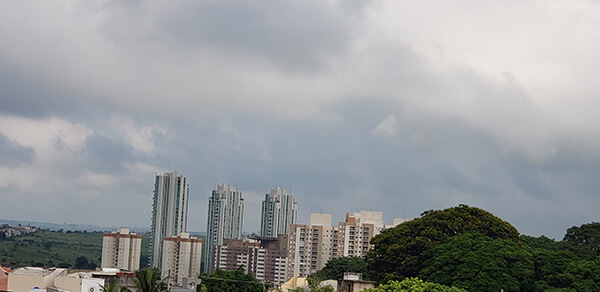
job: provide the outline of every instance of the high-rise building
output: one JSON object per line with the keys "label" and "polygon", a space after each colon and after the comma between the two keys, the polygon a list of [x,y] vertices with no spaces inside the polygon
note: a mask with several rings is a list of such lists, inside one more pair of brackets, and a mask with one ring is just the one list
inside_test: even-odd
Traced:
{"label": "high-rise building", "polygon": [[244,201],[243,202],[242,194],[237,187],[235,188],[228,184],[216,185],[212,192],[212,196],[209,198],[208,213],[207,234],[204,253],[204,265],[203,272],[208,273],[211,271],[211,261],[213,252],[213,248],[219,245],[223,245],[223,239],[242,239],[242,233]]}
{"label": "high-rise building", "polygon": [[[170,283],[174,284],[177,286],[184,286],[186,282],[190,283],[195,281],[200,271],[200,267],[202,250],[202,240],[195,237],[190,237],[189,233],[182,232],[177,236],[164,237],[161,272],[161,277],[164,278],[168,277]],[[188,281],[184,281],[185,278],[191,279]]]}
{"label": "high-rise building", "polygon": [[286,190],[280,187],[270,188],[265,196],[265,199],[262,203],[261,232],[261,237],[276,237],[280,234],[289,234],[290,224],[295,224],[297,216],[297,204],[295,201],[295,197],[291,194],[287,194]]}
{"label": "high-rise building", "polygon": [[163,244],[163,238],[176,235],[182,232],[186,232],[189,186],[186,178],[176,172],[169,173],[157,174],[155,182],[155,188],[153,197],[152,228],[150,242],[150,249],[149,258],[150,266],[154,268],[160,268],[162,264]]}
{"label": "high-rise building", "polygon": [[139,269],[140,267],[141,242],[142,236],[135,233],[130,233],[129,229],[121,228],[116,232],[104,233],[103,238],[101,268],[116,268],[128,271],[134,271]]}

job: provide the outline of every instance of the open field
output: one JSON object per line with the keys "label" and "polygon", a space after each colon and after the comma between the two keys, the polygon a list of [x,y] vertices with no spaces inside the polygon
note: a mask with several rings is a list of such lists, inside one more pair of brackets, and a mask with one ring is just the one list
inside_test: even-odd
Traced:
{"label": "open field", "polygon": [[[39,231],[34,233],[16,237],[0,241],[0,262],[10,264],[15,267],[30,266],[40,266],[75,267],[77,263],[77,259],[81,257],[85,257],[86,261],[79,259],[79,267],[87,261],[86,267],[87,268],[94,268],[96,265],[100,267],[102,250],[102,232],[73,232]],[[144,233],[142,241],[142,253],[141,266],[147,265],[149,236]]]}

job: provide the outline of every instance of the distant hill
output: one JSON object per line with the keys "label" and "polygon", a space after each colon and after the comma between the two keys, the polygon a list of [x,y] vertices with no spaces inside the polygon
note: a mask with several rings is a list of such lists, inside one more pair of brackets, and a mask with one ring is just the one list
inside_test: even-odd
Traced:
{"label": "distant hill", "polygon": [[[66,231],[78,231],[97,232],[101,232],[116,231],[118,227],[111,227],[101,226],[86,224],[62,223],[63,224],[56,223],[33,221],[16,220],[4,219],[0,219],[0,224],[7,224],[14,227],[19,225],[23,226],[28,225],[35,226],[39,228],[53,231],[57,231],[61,230]],[[150,232],[150,227],[125,227],[130,229],[131,231],[139,233],[143,233]]]}
{"label": "distant hill", "polygon": [[[69,230],[65,232],[49,231],[40,231],[10,238],[4,240],[0,240],[0,263],[10,264],[14,267],[33,266],[37,266],[92,269],[100,265],[102,253],[102,232],[77,231],[73,232]],[[146,266],[148,262],[149,234],[145,232],[142,236],[141,261],[141,266]]]}

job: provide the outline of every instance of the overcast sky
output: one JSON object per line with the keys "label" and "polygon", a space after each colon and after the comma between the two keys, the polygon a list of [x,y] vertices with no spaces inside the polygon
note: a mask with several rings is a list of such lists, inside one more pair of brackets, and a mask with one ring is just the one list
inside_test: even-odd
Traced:
{"label": "overcast sky", "polygon": [[208,198],[215,184],[238,185],[245,199],[244,231],[260,230],[260,203],[270,186],[291,189],[299,205],[299,223],[307,223],[310,212],[332,213],[335,222],[342,220],[346,212],[381,210],[388,225],[394,217],[417,217],[425,210],[442,209],[462,204],[484,208],[512,224],[523,234],[561,239],[567,228],[599,220],[600,190],[600,6],[597,1],[515,1],[369,1],[323,0],[119,1],[0,1],[0,218],[120,226],[149,226],[155,173],[177,170],[190,180],[188,227],[193,231],[205,231]]}

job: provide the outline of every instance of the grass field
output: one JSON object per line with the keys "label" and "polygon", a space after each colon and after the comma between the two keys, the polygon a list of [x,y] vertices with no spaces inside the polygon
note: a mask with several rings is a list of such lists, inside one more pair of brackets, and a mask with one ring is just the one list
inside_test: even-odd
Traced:
{"label": "grass field", "polygon": [[[0,241],[0,263],[10,263],[13,267],[34,266],[76,267],[76,263],[80,267],[87,262],[86,268],[92,268],[96,266],[100,266],[102,251],[102,232],[69,232],[69,233],[53,231],[39,231],[34,233],[7,239]],[[141,266],[147,266],[149,236],[145,233],[142,239]],[[85,257],[84,261],[79,257]]]}

